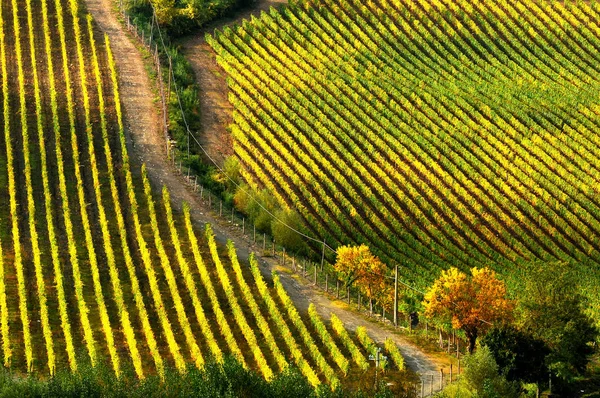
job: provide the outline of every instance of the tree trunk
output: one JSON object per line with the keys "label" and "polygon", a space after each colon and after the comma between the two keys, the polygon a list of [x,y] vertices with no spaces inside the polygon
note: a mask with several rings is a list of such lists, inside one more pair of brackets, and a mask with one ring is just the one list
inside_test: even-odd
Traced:
{"label": "tree trunk", "polygon": [[466,335],[468,339],[468,350],[469,354],[472,354],[476,346],[477,335],[477,331],[465,331]]}

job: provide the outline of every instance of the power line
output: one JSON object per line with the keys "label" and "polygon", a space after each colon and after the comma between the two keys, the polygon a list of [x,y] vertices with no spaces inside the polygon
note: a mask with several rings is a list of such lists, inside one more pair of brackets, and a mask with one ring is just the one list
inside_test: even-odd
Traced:
{"label": "power line", "polygon": [[[210,155],[203,146],[192,133],[187,122],[181,101],[174,73],[171,67],[170,72],[170,78],[172,78],[173,83],[179,106],[189,139],[191,137],[205,155],[218,170],[227,177],[227,179],[235,185],[239,189],[256,203],[268,214],[276,221],[280,223],[292,231],[308,239],[317,243],[322,244],[335,254],[335,250],[324,241],[314,238],[298,230],[286,223],[275,215],[265,207],[251,194],[227,174]],[[164,52],[171,62],[171,57],[167,50],[159,24],[157,22],[157,28]],[[153,13],[153,17],[156,18],[154,6],[150,3]],[[188,144],[188,156],[189,154],[189,142]]]}
{"label": "power line", "polygon": [[[169,69],[169,77],[172,81],[178,104],[186,130],[188,137],[188,158],[189,156],[189,139],[191,138],[215,167],[237,188],[250,198],[275,221],[278,222],[290,230],[307,239],[322,245],[330,250],[331,252],[336,253],[336,250],[327,244],[324,239],[320,240],[306,234],[289,225],[279,218],[269,210],[256,198],[236,181],[229,176],[210,155],[208,152],[191,131],[185,115],[173,69]],[[156,29],[159,35],[161,44],[165,54],[169,60],[169,63],[172,64],[172,58],[167,49],[157,17],[155,9],[150,1],[153,16],[153,20],[156,20]],[[397,278],[398,282],[408,288],[425,296],[425,292]],[[382,275],[369,270],[370,273],[378,275],[388,279],[397,279],[387,275]],[[486,320],[480,319],[479,320],[492,326],[492,324]],[[456,306],[459,304],[451,302]]]}

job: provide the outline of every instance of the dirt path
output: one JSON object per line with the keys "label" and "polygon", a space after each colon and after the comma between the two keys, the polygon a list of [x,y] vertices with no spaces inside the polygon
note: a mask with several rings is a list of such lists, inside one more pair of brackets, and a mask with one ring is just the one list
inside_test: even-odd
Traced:
{"label": "dirt path", "polygon": [[[196,223],[201,226],[205,223],[211,223],[218,241],[224,243],[230,238],[237,247],[240,260],[247,263],[250,252],[261,253],[260,248],[253,245],[249,236],[242,234],[240,229],[211,211],[182,175],[168,162],[164,142],[164,137],[160,128],[159,110],[154,104],[150,81],[147,76],[141,56],[111,11],[111,0],[86,0],[87,7],[101,29],[109,35],[119,71],[121,96],[125,110],[126,128],[131,141],[132,159],[146,164],[151,181],[156,188],[166,185],[170,191],[174,208],[180,211],[184,201],[189,203],[191,214]],[[438,373],[441,367],[446,367],[447,362],[438,357],[425,354],[401,336],[390,332],[383,327],[343,308],[340,303],[332,301],[306,284],[300,283],[287,272],[281,272],[281,279],[287,291],[300,310],[306,310],[311,302],[315,304],[321,316],[328,320],[333,312],[345,323],[349,330],[355,330],[357,326],[365,326],[374,340],[382,343],[387,336],[393,338],[399,346],[409,367],[423,376],[427,376]],[[279,266],[274,258],[260,258],[261,270],[267,278],[271,279],[271,271]],[[225,86],[224,80],[211,82],[215,86],[213,94],[216,99]],[[259,7],[267,7],[276,2],[270,1],[260,1]],[[210,54],[206,54],[207,59],[214,63],[214,57]],[[204,108],[210,113],[211,106],[209,102]],[[225,126],[215,121],[223,130]],[[210,73],[217,73],[214,67]],[[220,120],[218,116],[213,115],[216,120]],[[248,10],[242,16],[249,15]],[[204,120],[208,119],[205,113]],[[212,94],[208,93],[205,98]]]}
{"label": "dirt path", "polygon": [[225,79],[225,74],[221,67],[217,64],[214,52],[206,42],[205,34],[248,18],[252,15],[258,16],[261,11],[287,3],[287,0],[257,0],[252,7],[241,11],[231,17],[210,25],[197,34],[193,35],[181,40],[180,44],[196,75],[196,79],[200,88],[201,97],[200,106],[202,122],[202,126],[198,136],[200,142],[215,161],[222,165],[224,158],[232,154],[232,145],[230,135],[227,131],[227,127],[232,121],[232,107],[228,100],[228,90]]}

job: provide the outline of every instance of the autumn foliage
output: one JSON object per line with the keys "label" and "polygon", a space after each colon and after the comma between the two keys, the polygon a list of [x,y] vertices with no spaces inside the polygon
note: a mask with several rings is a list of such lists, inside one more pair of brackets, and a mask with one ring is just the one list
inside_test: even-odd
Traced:
{"label": "autumn foliage", "polygon": [[495,324],[504,323],[512,318],[513,302],[506,297],[506,288],[504,282],[498,279],[494,271],[487,268],[471,268],[471,277],[455,268],[451,268],[443,272],[426,294],[424,304],[426,317],[444,322],[450,322],[453,328],[463,330],[469,341],[469,353],[474,350],[477,337]]}
{"label": "autumn foliage", "polygon": [[359,246],[342,246],[337,249],[337,259],[334,267],[343,282],[348,286],[355,285],[363,294],[369,298],[371,312],[373,300],[383,300],[382,292],[389,292],[389,286],[386,282],[387,267],[381,262],[379,258],[372,254],[368,246],[362,244]]}

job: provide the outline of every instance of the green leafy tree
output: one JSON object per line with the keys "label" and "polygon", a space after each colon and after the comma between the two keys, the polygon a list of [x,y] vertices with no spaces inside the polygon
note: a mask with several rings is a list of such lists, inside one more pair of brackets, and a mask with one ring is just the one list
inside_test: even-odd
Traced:
{"label": "green leafy tree", "polygon": [[296,232],[297,231],[304,233],[303,230],[302,221],[298,213],[291,210],[280,210],[275,213],[277,219],[272,221],[271,228],[275,241],[284,246],[288,250],[297,253],[306,253],[306,248],[305,237]]}
{"label": "green leafy tree", "polygon": [[546,380],[548,375],[548,369],[545,363],[546,356],[551,352],[544,342],[525,332],[519,330],[512,326],[504,326],[497,328],[493,328],[481,339],[480,344],[488,347],[493,355],[501,373],[510,381],[521,381],[527,383],[538,383]]}
{"label": "green leafy tree", "polygon": [[577,277],[569,265],[562,262],[553,263],[534,263],[521,279],[520,294],[517,308],[518,312],[517,327],[544,341],[551,351],[546,358],[546,362],[553,374],[557,379],[556,387],[569,385],[573,378],[583,373],[590,359],[590,355],[594,352],[593,344],[598,337],[598,331],[593,321],[585,312],[585,300],[580,292]]}
{"label": "green leafy tree", "polygon": [[465,369],[457,383],[451,384],[442,391],[438,396],[446,398],[474,398],[478,397],[495,398],[510,398],[519,396],[519,387],[517,383],[513,383],[509,381],[499,372],[499,368],[490,349],[485,346],[481,346],[478,350],[464,358]]}

